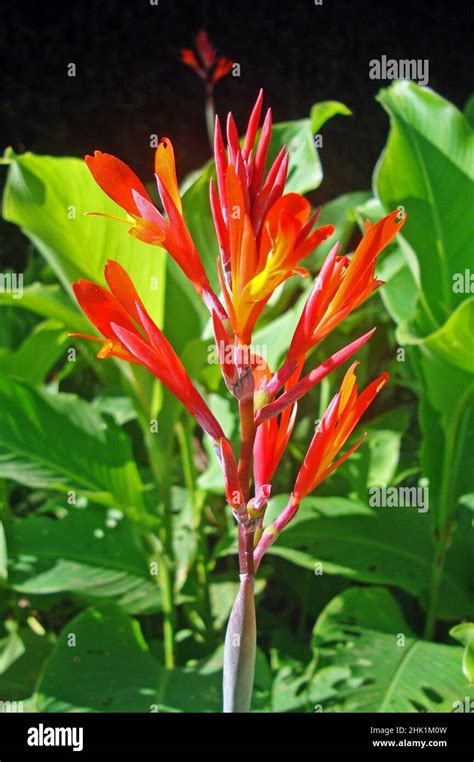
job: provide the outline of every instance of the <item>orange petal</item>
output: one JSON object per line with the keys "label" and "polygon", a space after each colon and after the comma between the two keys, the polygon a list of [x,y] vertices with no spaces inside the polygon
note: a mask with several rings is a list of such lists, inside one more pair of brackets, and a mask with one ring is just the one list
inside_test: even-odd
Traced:
{"label": "orange petal", "polygon": [[354,299],[367,285],[367,281],[373,277],[376,258],[383,248],[389,244],[404,224],[407,215],[400,216],[398,209],[380,220],[369,228],[358,245],[347,270],[343,283],[336,296],[332,307],[336,311],[346,299]]}
{"label": "orange petal", "polygon": [[192,49],[181,49],[181,58],[182,62],[186,64],[192,68],[196,73],[200,75],[202,74],[202,70]]}
{"label": "orange petal", "polygon": [[170,140],[166,137],[161,139],[157,148],[155,156],[155,171],[171,197],[181,216],[183,214],[181,201],[177,179],[173,146]]}
{"label": "orange petal", "polygon": [[231,60],[224,57],[220,57],[217,62],[216,66],[212,75],[212,81],[215,83],[232,71],[233,63]]}
{"label": "orange petal", "polygon": [[112,321],[133,331],[135,330],[133,325],[127,313],[118,300],[104,288],[96,284],[86,280],[81,279],[73,284],[73,289],[78,302],[87,317],[106,338],[114,340],[115,335],[111,327]]}
{"label": "orange petal", "polygon": [[315,487],[328,477],[346,460],[355,452],[366,438],[368,433],[364,433],[360,439],[344,454],[337,459],[333,464],[329,466],[325,472],[321,475],[317,483],[314,485]]}
{"label": "orange petal", "polygon": [[357,390],[355,386],[356,382],[355,368],[359,365],[359,361],[355,361],[348,369],[341,384],[340,391],[340,395],[338,412],[339,416],[345,409],[354,389],[355,389],[357,395]]}
{"label": "orange petal", "polygon": [[232,286],[235,294],[237,292],[240,267],[240,262],[245,215],[245,205],[243,193],[237,175],[233,166],[229,165],[226,172],[226,190],[229,219],[229,239],[231,262]]}
{"label": "orange petal", "polygon": [[93,156],[86,156],[85,161],[96,182],[108,196],[129,213],[135,216],[141,216],[134,200],[132,190],[137,191],[151,203],[151,199],[143,184],[131,169],[121,160],[109,154],[95,151]]}
{"label": "orange petal", "polygon": [[130,277],[124,268],[117,262],[112,260],[108,260],[105,267],[105,278],[112,293],[120,303],[128,314],[129,314],[139,323],[141,323],[139,314],[137,310],[136,303],[142,304],[140,298]]}

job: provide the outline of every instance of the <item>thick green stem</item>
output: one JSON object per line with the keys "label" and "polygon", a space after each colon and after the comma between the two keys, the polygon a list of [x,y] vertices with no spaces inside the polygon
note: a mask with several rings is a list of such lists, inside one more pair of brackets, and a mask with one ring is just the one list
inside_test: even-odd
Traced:
{"label": "thick green stem", "polygon": [[255,668],[256,642],[256,625],[254,595],[254,577],[243,574],[240,577],[240,588],[231,613],[226,634],[224,652],[224,668],[223,691],[224,698],[223,709],[224,713],[245,713],[250,711]]}

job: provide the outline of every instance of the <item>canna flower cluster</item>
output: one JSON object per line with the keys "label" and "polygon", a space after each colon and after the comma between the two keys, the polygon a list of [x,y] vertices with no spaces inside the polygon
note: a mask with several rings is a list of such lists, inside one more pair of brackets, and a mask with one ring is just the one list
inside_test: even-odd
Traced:
{"label": "canna flower cluster", "polygon": [[209,39],[206,30],[202,29],[197,34],[195,40],[195,51],[191,48],[186,48],[181,50],[181,61],[187,65],[206,83],[213,85],[232,70],[233,62],[225,56],[218,56],[216,51]]}
{"label": "canna flower cluster", "polygon": [[176,396],[212,440],[223,473],[228,504],[238,524],[240,573],[252,578],[264,554],[298,511],[301,501],[361,445],[364,435],[344,453],[340,453],[363,414],[387,381],[387,373],[380,376],[359,393],[356,384],[356,362],[349,367],[339,390],[330,403],[314,435],[292,489],[289,503],[273,523],[265,527],[265,512],[271,492],[271,482],[291,437],[299,400],[333,370],[348,360],[369,340],[375,328],[344,347],[302,377],[308,354],[342,321],[382,284],[374,275],[377,256],[399,231],[406,217],[396,210],[373,225],[366,224],[365,233],[352,256],[340,256],[337,243],[330,251],[309,293],[282,365],[274,370],[250,350],[253,331],[265,306],[277,287],[293,276],[309,277],[303,260],[334,232],[332,225],[317,226],[318,213],[300,193],[285,193],[289,156],[284,146],[269,167],[267,162],[272,132],[272,112],[268,108],[260,130],[264,94],[260,92],[241,141],[232,114],[228,115],[224,136],[218,117],[215,122],[214,139],[215,179],[210,181],[209,198],[219,249],[218,269],[220,294],[214,292],[185,220],[176,173],[173,146],[168,137],[161,140],[155,154],[155,176],[162,207],[158,208],[140,180],[119,158],[97,151],[85,161],[97,183],[123,210],[130,234],[148,244],[162,247],[175,260],[209,310],[223,379],[239,406],[241,438],[239,456],[163,334],[151,319],[125,270],[117,262],[108,261],[104,273],[108,289],[82,279],[73,285],[78,303],[103,338],[85,336],[101,344],[98,358],[112,357],[144,366]]}
{"label": "canna flower cluster", "polygon": [[207,130],[210,143],[212,148],[215,113],[213,94],[216,83],[231,72],[234,66],[234,62],[226,57],[218,55],[208,36],[206,30],[200,29],[195,38],[195,49],[189,48],[181,49],[181,60],[197,74],[203,84],[205,92],[205,111]]}

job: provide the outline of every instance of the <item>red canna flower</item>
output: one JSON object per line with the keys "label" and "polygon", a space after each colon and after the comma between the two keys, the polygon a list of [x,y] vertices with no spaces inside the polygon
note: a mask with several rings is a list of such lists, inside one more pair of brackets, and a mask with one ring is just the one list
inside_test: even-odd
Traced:
{"label": "red canna flower", "polygon": [[167,219],[160,212],[154,205],[147,191],[135,173],[121,160],[109,154],[95,151],[94,156],[86,156],[85,161],[94,178],[103,191],[126,211],[129,216],[127,220],[121,220],[130,224],[129,233],[144,242],[161,246],[167,250],[194,286],[196,290],[210,308],[217,310],[220,315],[225,315],[223,308],[211,288],[199,255],[185,222],[176,173],[174,153],[171,141],[167,138],[162,138],[159,143],[155,156],[155,169],[158,188]]}
{"label": "red canna flower", "polygon": [[310,293],[290,346],[288,357],[295,358],[308,351],[320,341],[351,312],[365,301],[384,282],[377,279],[374,275],[377,256],[393,239],[403,225],[407,215],[395,211],[380,220],[374,225],[366,224],[366,232],[351,258],[337,255],[338,244],[331,250]]}
{"label": "red canna flower", "polygon": [[209,39],[207,32],[204,30],[200,30],[195,37],[195,46],[197,54],[191,49],[181,49],[182,61],[193,69],[200,78],[207,82],[214,84],[220,79],[228,74],[232,70],[233,62],[229,59],[223,56],[218,56],[216,51]]}
{"label": "red canna flower", "polygon": [[374,274],[377,256],[390,242],[399,231],[407,217],[396,211],[379,220],[373,227],[366,223],[366,231],[352,258],[338,255],[339,243],[333,247],[326,259],[307,299],[295,331],[284,363],[269,382],[267,388],[268,395],[273,397],[293,371],[298,360],[314,347],[349,314],[366,300],[383,282],[377,279]]}
{"label": "red canna flower", "polygon": [[366,432],[343,456],[336,457],[366,410],[388,380],[388,375],[384,372],[359,395],[357,391],[355,369],[358,363],[354,362],[346,373],[339,390],[330,403],[313,437],[298,475],[288,504],[275,521],[265,529],[255,550],[254,556],[256,567],[266,551],[296,514],[302,499],[311,492],[325,479],[333,473],[360,445],[367,436]]}
{"label": "red canna flower", "polygon": [[101,286],[86,280],[79,280],[72,285],[79,304],[88,318],[105,338],[101,340],[96,337],[79,334],[72,334],[96,341],[100,341],[103,345],[97,356],[102,359],[111,356],[142,365],[155,375],[183,404],[213,440],[219,441],[225,437],[222,428],[193,384],[177,355],[158,327],[154,323],[145,308],[128,274],[117,262],[108,261],[105,268],[105,276],[110,292]]}
{"label": "red canna flower", "polygon": [[318,213],[312,215],[309,202],[298,193],[283,194],[288,167],[288,154],[283,147],[265,178],[265,166],[271,138],[271,109],[267,111],[258,144],[254,149],[264,94],[260,92],[250,118],[242,149],[233,117],[229,114],[227,122],[227,154],[225,148],[219,121],[216,119],[215,140],[215,154],[217,191],[212,180],[210,184],[210,202],[221,255],[220,280],[225,302],[233,330],[243,343],[249,343],[255,322],[275,289],[294,274],[308,275],[308,271],[300,266],[300,262],[334,231],[333,226],[327,225],[312,231]]}
{"label": "red canna flower", "polygon": [[[152,201],[146,189],[140,180],[130,168],[121,160],[109,154],[99,151],[95,151],[94,156],[86,155],[85,160],[86,164],[97,183],[105,193],[128,213],[129,218],[123,221],[131,225],[129,233],[143,241],[157,245],[161,244],[165,236],[164,227],[164,220],[156,209],[157,215],[154,219],[150,214],[144,216],[137,204],[137,199],[142,199],[142,208],[145,203],[154,209]],[[103,216],[100,212],[88,213]]]}
{"label": "red canna flower", "polygon": [[334,460],[365,411],[389,379],[385,372],[367,386],[362,393],[358,394],[356,383],[355,369],[359,362],[355,362],[350,367],[344,377],[339,391],[335,396],[328,407],[324,416],[314,435],[303,463],[297,477],[293,493],[294,498],[299,502],[305,496],[311,492],[352,454],[360,445],[367,435],[366,433],[344,455]]}

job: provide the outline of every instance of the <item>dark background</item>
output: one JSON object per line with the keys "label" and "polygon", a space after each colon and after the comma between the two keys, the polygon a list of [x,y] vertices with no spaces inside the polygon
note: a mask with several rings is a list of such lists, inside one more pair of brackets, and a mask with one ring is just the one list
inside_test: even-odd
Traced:
{"label": "dark background", "polygon": [[[373,167],[387,138],[388,118],[373,97],[384,84],[368,78],[369,59],[381,57],[430,59],[430,86],[462,108],[472,89],[472,3],[467,0],[399,0],[389,3],[370,0],[326,0],[318,7],[313,0],[162,0],[154,7],[149,0],[72,0],[60,4],[20,0],[3,4],[0,37],[3,62],[1,71],[0,144],[21,151],[81,156],[98,148],[116,154],[132,165],[146,182],[152,179],[151,133],[171,136],[176,148],[179,178],[208,159],[209,151],[202,111],[204,91],[197,76],[179,61],[179,48],[190,45],[198,28],[206,27],[219,52],[241,63],[241,78],[226,77],[216,87],[216,103],[219,114],[232,108],[242,131],[260,85],[265,89],[266,103],[273,108],[275,121],[307,116],[312,103],[327,99],[341,100],[354,111],[353,119],[337,117],[324,128],[324,148],[320,151],[326,178],[315,199],[320,203],[347,191],[370,188]],[[77,65],[77,77],[67,77],[67,66],[71,61]]]}

